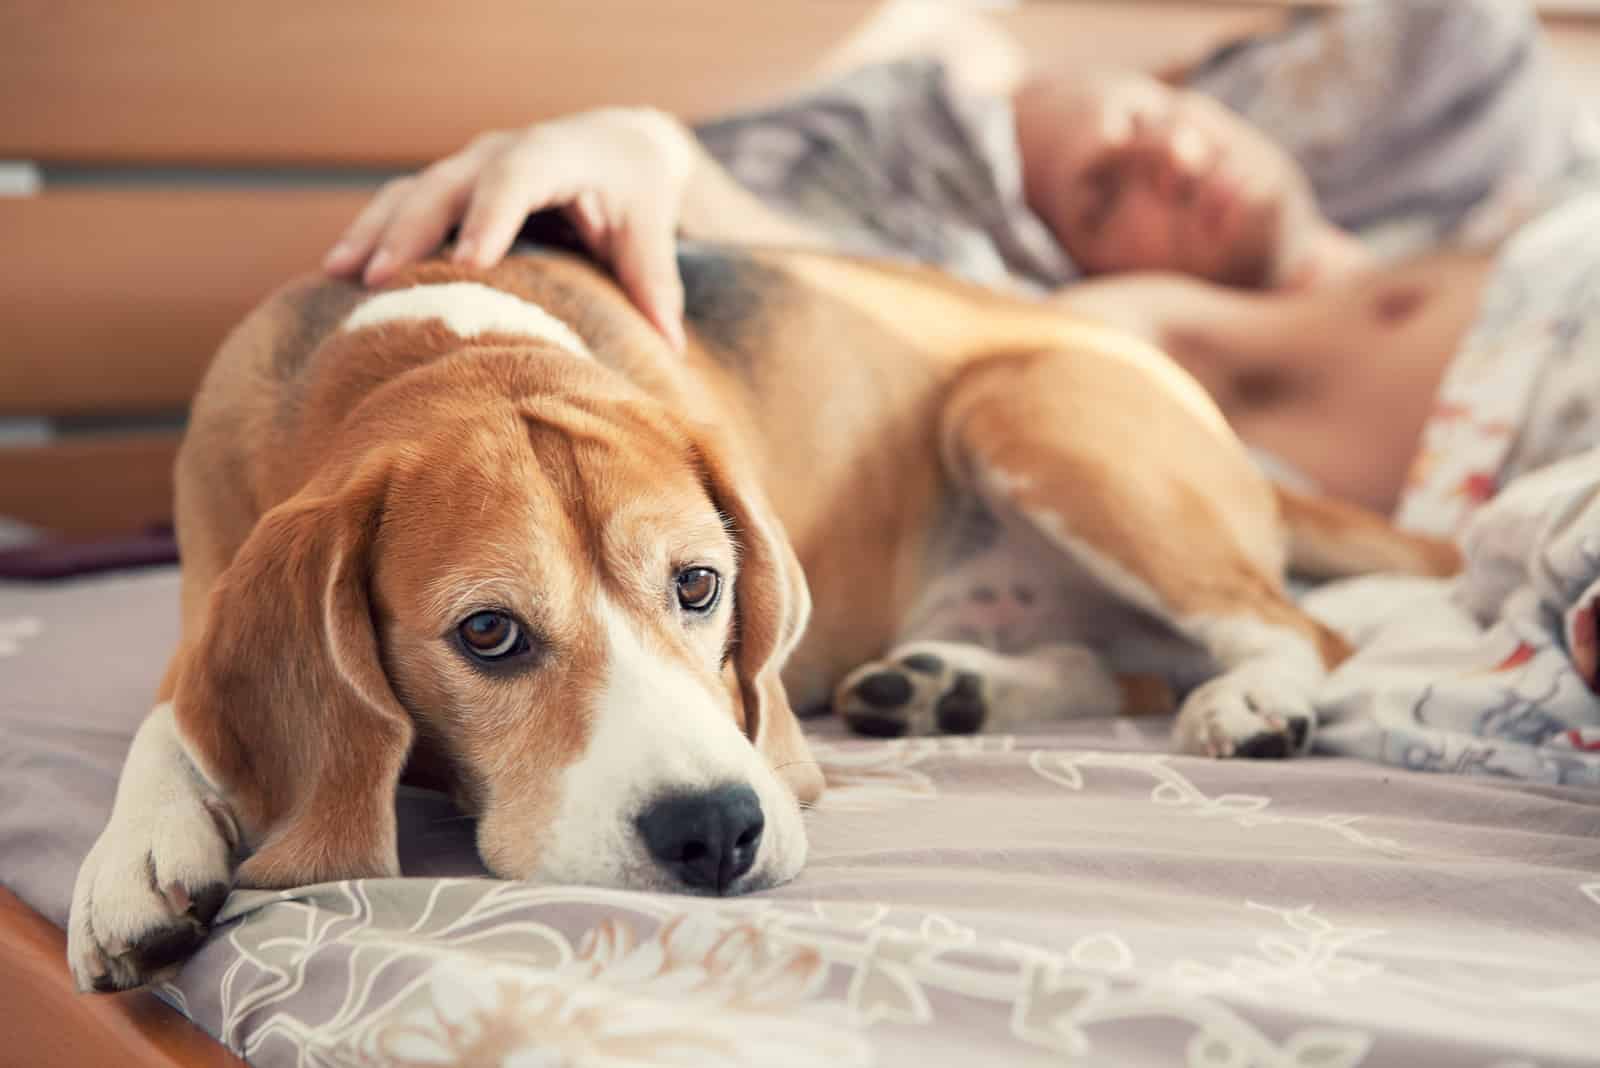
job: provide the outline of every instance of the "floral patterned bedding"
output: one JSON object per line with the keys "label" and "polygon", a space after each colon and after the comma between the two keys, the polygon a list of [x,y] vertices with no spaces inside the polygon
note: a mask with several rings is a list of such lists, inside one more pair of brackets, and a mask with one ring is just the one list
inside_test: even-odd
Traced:
{"label": "floral patterned bedding", "polygon": [[[1224,1066],[1462,1065],[1498,1068],[1600,1064],[1600,792],[1417,773],[1332,757],[1281,763],[1213,763],[1166,755],[1164,721],[1102,719],[1071,722],[1029,735],[882,742],[844,739],[830,723],[813,724],[833,789],[809,818],[813,856],[798,881],[753,899],[717,900],[500,882],[480,877],[468,826],[436,796],[406,791],[399,803],[407,878],[234,894],[216,936],[162,993],[254,1065],[1017,1065],[1062,1063]],[[76,866],[108,810],[123,751],[154,686],[175,633],[176,574],[163,570],[48,586],[0,586],[0,873],[8,887],[60,923]]]}

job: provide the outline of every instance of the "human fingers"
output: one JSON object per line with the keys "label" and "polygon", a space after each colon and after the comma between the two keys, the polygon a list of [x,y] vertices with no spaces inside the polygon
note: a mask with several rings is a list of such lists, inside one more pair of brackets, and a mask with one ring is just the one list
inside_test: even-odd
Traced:
{"label": "human fingers", "polygon": [[676,213],[657,204],[624,218],[616,229],[612,251],[612,265],[623,288],[638,307],[675,349],[681,352],[687,347],[683,324],[684,292],[676,261]]}
{"label": "human fingers", "polygon": [[[453,256],[456,262],[482,268],[492,266],[507,254],[528,215],[543,209],[570,203],[581,194],[582,167],[595,165],[578,146],[544,128],[536,127],[515,140],[486,164],[470,195]],[[615,179],[603,167],[588,174],[589,182],[602,186]],[[580,231],[588,248],[595,250],[589,236]]]}
{"label": "human fingers", "polygon": [[349,274],[364,266],[377,245],[394,210],[407,194],[414,179],[409,176],[386,182],[368,202],[326,255],[323,262],[324,271],[337,276]]}
{"label": "human fingers", "polygon": [[449,229],[460,219],[482,166],[479,154],[467,152],[444,159],[426,169],[415,179],[386,222],[363,276],[367,284],[380,284],[404,266],[421,259],[438,248]]}

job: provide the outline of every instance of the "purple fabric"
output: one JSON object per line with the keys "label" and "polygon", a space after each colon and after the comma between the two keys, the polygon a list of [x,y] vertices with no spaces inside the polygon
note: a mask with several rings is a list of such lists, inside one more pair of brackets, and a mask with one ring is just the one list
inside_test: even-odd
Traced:
{"label": "purple fabric", "polygon": [[62,541],[48,540],[0,551],[0,580],[51,580],[111,571],[175,563],[178,558],[177,540],[169,530],[86,541]]}

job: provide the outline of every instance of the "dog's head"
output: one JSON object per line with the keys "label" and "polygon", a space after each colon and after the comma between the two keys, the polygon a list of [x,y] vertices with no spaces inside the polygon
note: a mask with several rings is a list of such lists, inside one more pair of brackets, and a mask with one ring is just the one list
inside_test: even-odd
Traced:
{"label": "dog's head", "polygon": [[479,352],[400,377],[368,397],[331,462],[307,487],[263,517],[213,590],[205,629],[179,672],[176,705],[210,775],[225,785],[256,845],[240,879],[258,886],[397,872],[393,791],[414,747],[444,758],[460,801],[478,816],[478,848],[489,869],[504,877],[735,894],[785,881],[802,867],[806,844],[798,806],[823,788],[778,677],[810,610],[801,568],[756,483],[711,435],[592,363],[552,359],[532,373],[526,354]]}

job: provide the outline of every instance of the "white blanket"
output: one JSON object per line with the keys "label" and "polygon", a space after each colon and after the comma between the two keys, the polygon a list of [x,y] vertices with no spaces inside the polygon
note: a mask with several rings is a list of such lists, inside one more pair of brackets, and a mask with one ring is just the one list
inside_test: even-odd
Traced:
{"label": "white blanket", "polygon": [[1351,755],[1414,769],[1509,777],[1542,782],[1600,785],[1600,672],[1597,668],[1597,622],[1600,618],[1600,450],[1590,450],[1516,480],[1474,515],[1462,536],[1467,568],[1456,580],[1376,577],[1337,582],[1311,593],[1306,608],[1346,634],[1358,652],[1331,676],[1319,700],[1323,723],[1316,742],[1319,751]]}

